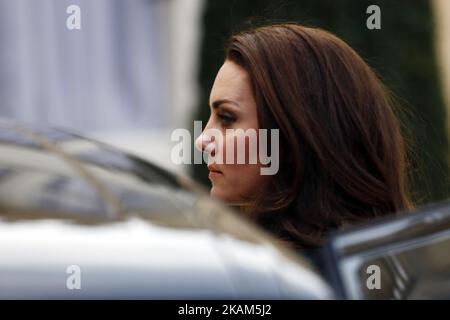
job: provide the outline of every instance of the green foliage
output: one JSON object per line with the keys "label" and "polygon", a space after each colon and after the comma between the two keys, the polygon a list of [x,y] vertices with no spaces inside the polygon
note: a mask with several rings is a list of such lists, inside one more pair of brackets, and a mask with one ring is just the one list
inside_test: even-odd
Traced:
{"label": "green foliage", "polygon": [[[444,199],[450,196],[449,185],[449,144],[446,126],[446,109],[444,105],[433,40],[434,26],[431,1],[420,1],[398,0],[394,1],[358,0],[307,0],[287,1],[249,0],[243,1],[211,0],[207,2],[203,18],[204,33],[201,51],[199,81],[201,90],[200,103],[195,119],[206,121],[209,116],[208,100],[210,90],[216,74],[224,59],[224,45],[230,35],[244,28],[278,22],[295,22],[310,26],[321,27],[334,33],[351,45],[379,75],[398,101],[401,109],[399,114],[412,151],[411,163],[409,170],[414,203],[422,203]],[[368,30],[365,22],[369,16],[366,12],[367,6],[377,4],[381,9],[381,30]],[[193,172],[195,179],[208,184],[205,166],[196,165]]]}

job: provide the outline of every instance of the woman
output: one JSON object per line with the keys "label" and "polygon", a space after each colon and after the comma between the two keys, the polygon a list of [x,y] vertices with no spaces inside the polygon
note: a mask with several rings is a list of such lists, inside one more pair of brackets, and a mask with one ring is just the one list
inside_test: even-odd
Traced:
{"label": "woman", "polygon": [[[226,164],[209,161],[210,177],[212,184],[211,195],[233,205],[239,206],[242,211],[279,238],[298,248],[313,248],[320,245],[329,231],[348,225],[360,223],[375,217],[390,214],[410,207],[406,189],[404,144],[399,126],[384,88],[377,76],[355,51],[337,37],[323,30],[292,24],[282,24],[257,28],[231,37],[226,50],[226,58],[216,77],[210,96],[211,115],[202,135],[196,141],[197,147],[210,155],[210,160],[225,151],[227,145],[237,138],[226,129],[279,129],[279,171],[274,175],[261,175],[262,163]],[[206,133],[213,128],[224,136],[222,145]]]}

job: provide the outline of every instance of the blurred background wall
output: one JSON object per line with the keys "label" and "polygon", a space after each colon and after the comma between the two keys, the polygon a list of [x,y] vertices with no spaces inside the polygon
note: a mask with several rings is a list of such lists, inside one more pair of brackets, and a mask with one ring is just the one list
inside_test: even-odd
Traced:
{"label": "blurred background wall", "polygon": [[[215,75],[223,61],[224,42],[231,33],[247,27],[272,22],[296,22],[325,28],[341,37],[359,52],[392,90],[405,111],[402,119],[414,151],[410,170],[416,202],[421,203],[445,198],[450,196],[449,148],[450,106],[450,0],[390,0],[247,0],[243,1],[207,0],[0,0],[0,115],[29,122],[67,127],[90,135],[128,150],[174,171],[192,174],[195,179],[208,184],[204,166],[194,166],[190,172],[187,167],[173,165],[170,160],[171,143],[170,134],[175,127],[193,128],[192,120],[206,120],[208,116],[208,97]],[[374,3],[381,7],[382,30],[367,30],[366,25],[366,8]],[[74,4],[81,8],[81,30],[68,30],[65,23],[68,16],[65,8]]]}
{"label": "blurred background wall", "polygon": [[433,12],[435,16],[435,36],[434,41],[437,53],[438,64],[439,64],[440,77],[447,109],[447,129],[450,134],[450,1],[444,0],[433,0]]}
{"label": "blurred background wall", "polygon": [[[0,58],[1,78],[0,97],[2,115],[16,117],[26,121],[45,123],[55,123],[62,126],[90,132],[116,130],[139,127],[162,127],[170,123],[170,104],[168,90],[169,73],[168,44],[169,34],[163,23],[166,14],[160,1],[85,0],[0,0],[0,35],[2,51]],[[81,30],[69,30],[66,26],[66,8],[74,3],[81,8]]]}
{"label": "blurred background wall", "polygon": [[[85,133],[130,149],[144,156],[158,154],[166,157],[162,164],[169,167],[167,145],[161,137],[166,137],[170,127],[175,126],[176,113],[172,107],[170,54],[170,8],[165,0],[12,0],[0,0],[0,116],[18,119],[27,122],[59,126]],[[69,30],[65,24],[70,14],[65,11],[71,5],[77,5],[81,10],[81,30]],[[156,160],[165,158],[155,156]]]}

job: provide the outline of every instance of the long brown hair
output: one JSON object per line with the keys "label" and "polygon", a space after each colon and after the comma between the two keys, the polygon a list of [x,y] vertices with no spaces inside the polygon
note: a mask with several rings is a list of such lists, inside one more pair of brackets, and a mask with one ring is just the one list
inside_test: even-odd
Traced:
{"label": "long brown hair", "polygon": [[280,24],[262,27],[240,33],[231,37],[226,48],[226,58],[240,65],[249,73],[257,105],[260,128],[278,128],[280,135],[280,170],[272,179],[267,188],[247,211],[264,227],[277,235],[280,239],[302,248],[319,246],[329,231],[347,225],[363,222],[371,218],[397,212],[411,207],[407,194],[405,171],[406,167],[404,143],[399,123],[394,113],[390,99],[378,77],[357,53],[341,39],[324,30],[293,24]]}

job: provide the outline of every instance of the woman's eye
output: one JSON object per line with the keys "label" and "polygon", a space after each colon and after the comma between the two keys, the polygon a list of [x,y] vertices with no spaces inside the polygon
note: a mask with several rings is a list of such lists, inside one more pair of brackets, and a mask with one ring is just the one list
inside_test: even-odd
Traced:
{"label": "woman's eye", "polygon": [[224,113],[219,113],[218,116],[223,125],[228,126],[226,125],[231,125],[235,120],[234,116],[230,115],[232,114]]}

